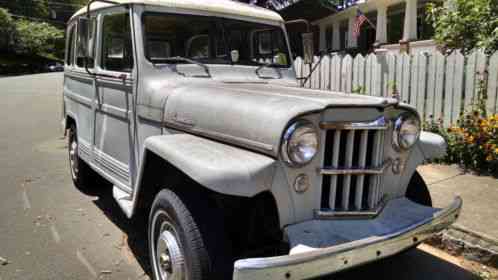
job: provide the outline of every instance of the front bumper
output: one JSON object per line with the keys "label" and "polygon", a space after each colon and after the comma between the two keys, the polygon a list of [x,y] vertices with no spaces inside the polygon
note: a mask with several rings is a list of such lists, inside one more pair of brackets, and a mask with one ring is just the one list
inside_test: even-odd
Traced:
{"label": "front bumper", "polygon": [[332,273],[394,255],[418,244],[443,230],[449,226],[458,218],[462,205],[462,199],[457,197],[451,205],[443,209],[439,209],[421,206],[403,198],[390,201],[382,212],[377,218],[370,220],[333,220],[329,221],[321,220],[314,220],[295,225],[289,226],[286,230],[291,248],[304,247],[306,251],[296,253],[277,257],[246,259],[235,261],[233,280],[292,279],[307,279]]}

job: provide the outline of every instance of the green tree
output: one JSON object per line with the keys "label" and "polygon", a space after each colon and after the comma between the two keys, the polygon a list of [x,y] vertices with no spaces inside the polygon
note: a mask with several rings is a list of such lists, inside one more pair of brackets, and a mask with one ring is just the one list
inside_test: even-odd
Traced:
{"label": "green tree", "polygon": [[6,9],[0,8],[0,50],[5,51],[7,51],[13,34],[14,28],[14,21],[10,14]]}
{"label": "green tree", "polygon": [[23,19],[16,21],[15,47],[15,52],[30,55],[40,55],[44,56],[51,54],[55,56],[56,46],[60,44],[64,37],[64,32],[61,30],[47,23],[34,22]]}
{"label": "green tree", "polygon": [[485,50],[486,52],[491,53],[498,50],[498,0],[448,0],[444,5],[428,4],[428,19],[432,24],[435,30],[434,40],[441,46],[448,50],[461,49],[465,54],[475,48],[480,48]]}
{"label": "green tree", "polygon": [[49,17],[49,13],[48,0],[9,0],[0,2],[0,6],[9,10],[9,12],[17,16],[22,16],[26,17],[39,18],[45,19]]}

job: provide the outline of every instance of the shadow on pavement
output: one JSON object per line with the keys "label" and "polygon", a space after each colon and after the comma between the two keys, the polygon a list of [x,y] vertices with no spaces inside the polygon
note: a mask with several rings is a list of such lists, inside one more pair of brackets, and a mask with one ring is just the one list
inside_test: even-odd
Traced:
{"label": "shadow on pavement", "polygon": [[99,198],[92,202],[108,217],[108,219],[126,234],[127,238],[126,240],[127,244],[122,244],[126,247],[123,250],[129,249],[145,273],[150,277],[152,277],[152,273],[149,262],[147,244],[147,217],[143,217],[142,219],[128,219],[115,200],[114,200],[112,192],[112,184],[102,179],[94,184],[99,186],[83,192],[87,195],[95,196]]}
{"label": "shadow on pavement", "polygon": [[[478,280],[482,278],[463,268],[420,250],[415,249],[390,258],[342,272],[331,276],[319,278],[321,280],[354,280],[358,279],[413,280],[427,279],[428,280]],[[86,195],[91,195],[99,197],[94,202],[112,222],[122,230],[127,236],[127,245],[138,262],[146,274],[151,277],[152,275],[148,258],[147,239],[147,222],[146,218],[131,220],[126,217],[112,196],[112,186],[107,182],[99,182],[99,188],[93,188],[97,191],[86,191]]]}
{"label": "shadow on pavement", "polygon": [[478,280],[482,279],[475,274],[463,268],[438,257],[417,249],[415,249],[396,256],[350,270],[328,277],[318,278],[321,280],[336,280],[371,279],[397,280],[401,279],[406,280]]}

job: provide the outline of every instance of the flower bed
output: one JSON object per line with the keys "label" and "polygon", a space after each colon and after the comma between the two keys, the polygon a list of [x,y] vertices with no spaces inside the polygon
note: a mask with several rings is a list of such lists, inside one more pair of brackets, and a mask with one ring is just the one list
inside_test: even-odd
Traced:
{"label": "flower bed", "polygon": [[475,171],[481,174],[490,174],[496,176],[498,175],[498,114],[488,116],[481,106],[477,106],[473,110],[462,115],[457,124],[449,128],[445,129],[440,121],[431,121],[425,125],[425,130],[437,133],[443,136],[448,144],[448,150],[446,156],[438,161],[451,164],[454,163],[461,165],[464,169]]}

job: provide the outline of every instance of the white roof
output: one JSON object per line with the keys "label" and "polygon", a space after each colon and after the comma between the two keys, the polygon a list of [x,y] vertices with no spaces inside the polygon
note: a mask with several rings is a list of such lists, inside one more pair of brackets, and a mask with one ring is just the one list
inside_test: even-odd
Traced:
{"label": "white roof", "polygon": [[[196,11],[210,12],[238,16],[251,17],[266,20],[283,22],[283,19],[279,14],[271,10],[251,5],[230,0],[112,0],[121,4],[139,4],[161,6],[177,9],[184,9]],[[100,2],[96,2],[91,5],[91,10],[95,10],[106,7],[112,6],[112,4],[107,4]],[[74,14],[72,18],[86,13],[86,6]]]}

